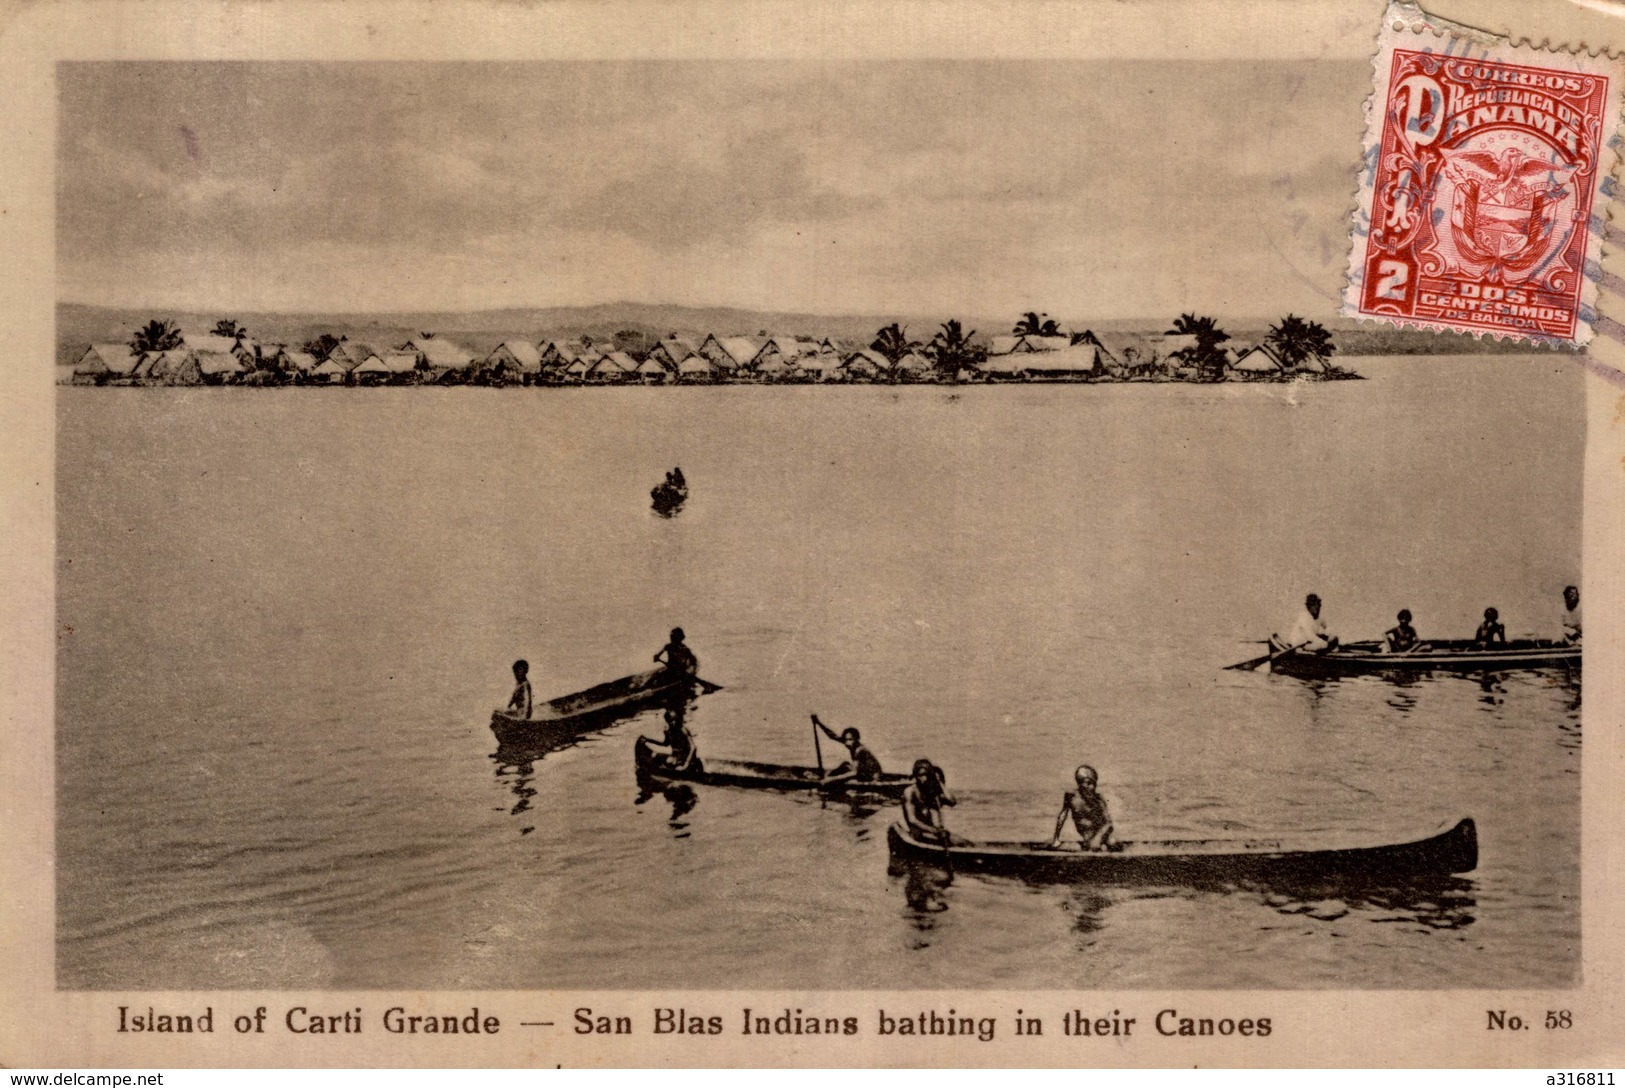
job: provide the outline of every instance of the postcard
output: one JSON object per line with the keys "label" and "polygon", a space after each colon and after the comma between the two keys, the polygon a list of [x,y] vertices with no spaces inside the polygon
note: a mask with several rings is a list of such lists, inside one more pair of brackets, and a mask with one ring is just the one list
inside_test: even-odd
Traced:
{"label": "postcard", "polygon": [[60,4],[16,10],[0,37],[17,97],[4,114],[6,473],[0,1063],[13,1067],[614,1066],[1466,1066],[1601,1070],[1621,1061],[1619,717],[1625,338],[1613,214],[1625,21],[1575,3],[1152,4],[431,5]]}

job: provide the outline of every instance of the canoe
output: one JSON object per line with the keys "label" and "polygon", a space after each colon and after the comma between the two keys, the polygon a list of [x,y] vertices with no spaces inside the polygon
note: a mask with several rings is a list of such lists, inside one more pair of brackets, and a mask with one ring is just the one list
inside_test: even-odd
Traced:
{"label": "canoe", "polygon": [[568,739],[607,724],[616,718],[691,695],[698,685],[695,678],[662,668],[612,681],[535,706],[531,718],[522,718],[502,708],[492,712],[491,727],[501,745],[549,744]]}
{"label": "canoe", "polygon": [[817,768],[757,762],[702,758],[698,767],[692,766],[679,771],[653,764],[642,758],[645,749],[640,745],[637,749],[639,774],[658,782],[683,782],[719,786],[819,793],[848,796],[858,795],[900,798],[910,782],[910,775],[886,773],[878,779],[866,781],[825,782]]}
{"label": "canoe", "polygon": [[1477,865],[1476,824],[1468,817],[1425,837],[1403,842],[1333,847],[1291,846],[1275,840],[1179,840],[1126,842],[1111,851],[1085,851],[1075,845],[1053,849],[1046,843],[1016,842],[984,842],[944,847],[915,839],[895,823],[888,830],[889,848],[893,857],[951,867],[957,871],[977,871],[1054,882],[1176,882],[1272,878],[1389,877],[1441,876],[1472,871]]}
{"label": "canoe", "polygon": [[1434,640],[1426,642],[1427,650],[1398,653],[1385,652],[1379,642],[1353,642],[1326,653],[1290,652],[1271,661],[1270,670],[1294,677],[1317,678],[1386,673],[1416,673],[1437,671],[1488,672],[1551,668],[1579,668],[1581,661],[1581,647],[1554,641],[1520,640],[1490,648],[1476,648],[1471,640]]}
{"label": "canoe", "polygon": [[674,510],[685,502],[688,496],[687,487],[680,487],[666,483],[662,483],[651,490],[651,502],[656,511],[669,511]]}

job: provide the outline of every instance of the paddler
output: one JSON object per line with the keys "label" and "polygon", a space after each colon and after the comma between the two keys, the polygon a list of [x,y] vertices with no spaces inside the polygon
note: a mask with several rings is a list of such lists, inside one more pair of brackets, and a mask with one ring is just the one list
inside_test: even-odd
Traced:
{"label": "paddler", "polygon": [[644,736],[640,736],[637,743],[643,750],[644,757],[648,763],[654,766],[677,771],[687,770],[697,762],[697,745],[693,736],[687,727],[683,712],[677,708],[667,708],[664,715],[665,729],[662,743],[657,743]]}
{"label": "paddler", "polygon": [[1479,626],[1475,635],[1475,645],[1482,648],[1488,647],[1496,643],[1505,644],[1507,640],[1505,626],[1498,620],[1498,610],[1492,606],[1485,609],[1483,622]]}
{"label": "paddler", "polygon": [[533,704],[532,690],[528,677],[528,661],[521,659],[513,663],[512,670],[516,685],[508,703],[506,709],[525,719],[532,718]]}
{"label": "paddler", "polygon": [[1420,642],[1419,636],[1411,623],[1413,614],[1407,609],[1403,609],[1398,613],[1396,626],[1384,633],[1388,652],[1403,653],[1417,648]]}
{"label": "paddler", "polygon": [[684,631],[679,627],[671,629],[669,642],[652,658],[655,662],[662,663],[671,671],[691,677],[698,672],[698,659],[686,645]]}
{"label": "paddler", "polygon": [[1057,816],[1054,834],[1049,844],[1052,849],[1062,845],[1061,835],[1069,817],[1072,821],[1084,850],[1102,850],[1110,848],[1113,826],[1105,800],[1097,791],[1098,775],[1092,766],[1082,765],[1075,770],[1076,791],[1064,793],[1062,806]]}
{"label": "paddler", "polygon": [[1580,645],[1582,632],[1580,598],[1580,594],[1577,586],[1571,585],[1564,588],[1563,595],[1565,607],[1562,619],[1563,636],[1565,643],[1572,645]]}
{"label": "paddler", "polygon": [[945,805],[955,805],[955,799],[945,790],[945,774],[928,759],[917,759],[913,766],[911,783],[905,790],[902,801],[904,823],[911,836],[917,840],[946,846],[955,840],[943,823],[941,808]]}
{"label": "paddler", "polygon": [[1271,635],[1270,642],[1272,649],[1282,653],[1294,650],[1305,653],[1325,653],[1338,647],[1338,637],[1328,632],[1327,626],[1321,616],[1322,602],[1316,593],[1309,593],[1305,599],[1303,612],[1299,614],[1285,635],[1278,633]]}
{"label": "paddler", "polygon": [[846,780],[871,781],[878,779],[883,773],[882,765],[876,756],[862,743],[859,730],[852,727],[845,728],[838,734],[825,725],[814,715],[812,719],[814,724],[823,734],[845,746],[849,754],[848,759],[828,773],[824,781],[842,781]]}

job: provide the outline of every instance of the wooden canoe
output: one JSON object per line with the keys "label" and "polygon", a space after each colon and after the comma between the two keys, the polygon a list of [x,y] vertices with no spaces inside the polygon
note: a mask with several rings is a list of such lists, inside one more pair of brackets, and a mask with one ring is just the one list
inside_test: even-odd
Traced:
{"label": "wooden canoe", "polygon": [[887,833],[892,856],[961,870],[1009,875],[1049,882],[1126,882],[1177,883],[1193,881],[1274,878],[1302,879],[1441,876],[1472,871],[1477,865],[1477,839],[1474,821],[1467,817],[1426,837],[1401,842],[1333,847],[1293,846],[1275,840],[1181,840],[1126,842],[1110,851],[1084,851],[1075,844],[1052,849],[1047,843],[1015,842],[983,842],[945,847],[917,840],[895,823]]}
{"label": "wooden canoe", "polygon": [[1579,668],[1581,661],[1581,646],[1561,642],[1528,640],[1513,641],[1490,648],[1477,648],[1471,640],[1429,640],[1424,649],[1398,653],[1386,652],[1380,642],[1349,643],[1326,653],[1289,652],[1270,662],[1271,671],[1297,677],[1319,678],[1369,674],[1445,671],[1478,673],[1551,668]]}
{"label": "wooden canoe", "polygon": [[900,798],[911,780],[907,774],[885,773],[878,779],[863,781],[850,779],[837,782],[826,782],[817,768],[756,762],[704,758],[680,771],[664,767],[641,758],[645,750],[638,746],[638,773],[658,782],[683,782],[709,785],[786,791],[811,792],[848,796],[857,795]]}
{"label": "wooden canoe", "polygon": [[491,727],[501,745],[528,745],[557,743],[602,726],[617,718],[654,706],[690,697],[699,685],[695,678],[663,668],[612,681],[535,706],[531,718],[518,717],[504,708],[493,711]]}

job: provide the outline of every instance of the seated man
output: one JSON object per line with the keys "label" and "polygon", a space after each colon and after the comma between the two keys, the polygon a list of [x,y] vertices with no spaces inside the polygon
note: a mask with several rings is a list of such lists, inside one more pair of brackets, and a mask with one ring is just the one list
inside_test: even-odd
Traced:
{"label": "seated man", "polygon": [[860,733],[856,728],[848,727],[838,734],[826,726],[814,715],[812,719],[815,726],[827,736],[842,743],[848,750],[849,758],[826,775],[826,782],[853,779],[860,781],[872,781],[878,779],[883,772],[880,761],[861,741]]}
{"label": "seated man", "polygon": [[1485,648],[1497,643],[1504,645],[1507,641],[1504,625],[1499,622],[1497,609],[1489,606],[1484,613],[1484,619],[1477,630],[1474,641],[1476,647]]}
{"label": "seated man", "polygon": [[1271,649],[1282,653],[1294,650],[1307,653],[1323,653],[1338,648],[1338,638],[1328,632],[1327,625],[1321,617],[1321,599],[1313,592],[1306,597],[1304,608],[1286,634],[1274,633],[1270,639]]}
{"label": "seated man", "polygon": [[1060,848],[1062,832],[1070,816],[1085,851],[1110,849],[1113,827],[1106,803],[1097,790],[1098,773],[1090,766],[1081,765],[1075,771],[1076,792],[1065,792],[1061,809],[1057,816],[1054,833],[1049,844],[1052,848]]}
{"label": "seated man", "polygon": [[1564,642],[1575,646],[1581,642],[1582,627],[1581,622],[1580,593],[1576,586],[1569,585],[1563,592],[1565,607],[1562,622]]}
{"label": "seated man", "polygon": [[1397,625],[1385,632],[1386,649],[1391,653],[1404,653],[1419,647],[1420,641],[1416,631],[1411,625],[1412,615],[1408,609],[1402,609],[1397,616]]}

